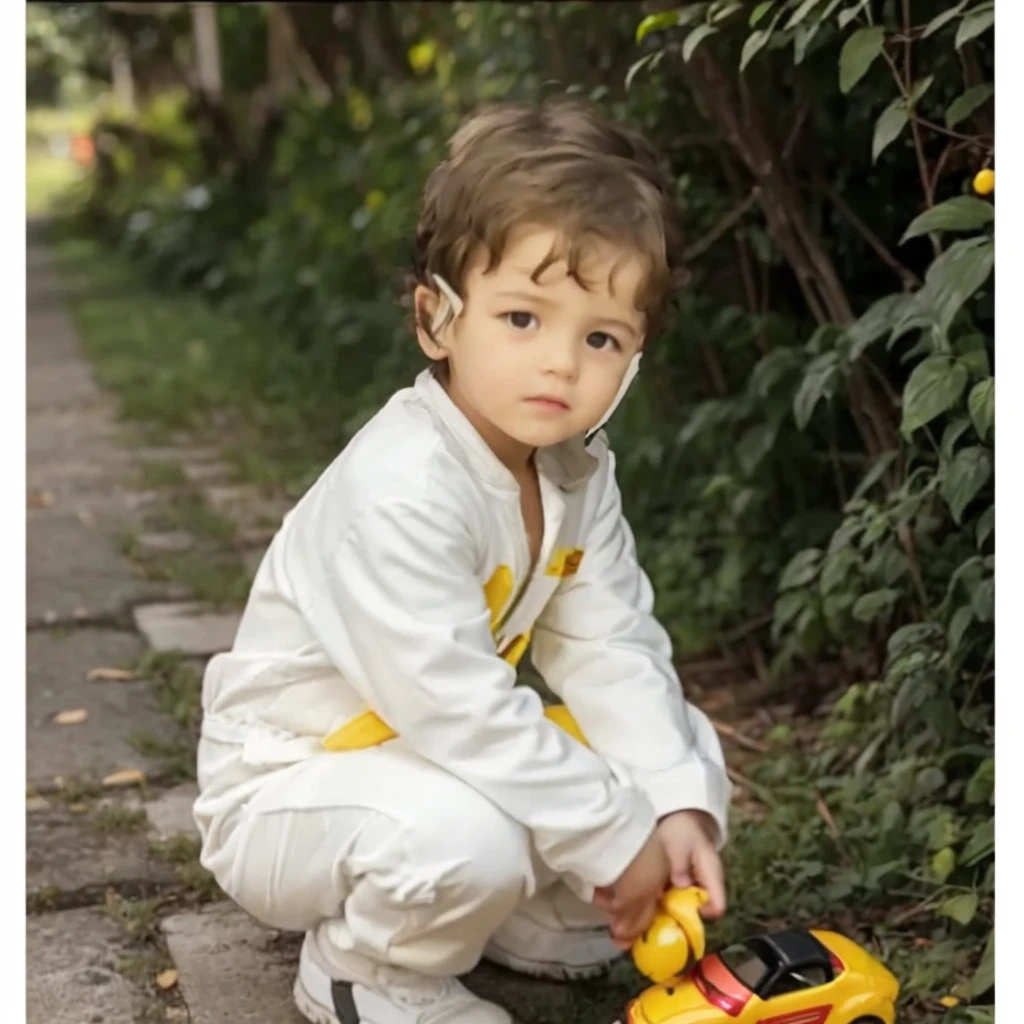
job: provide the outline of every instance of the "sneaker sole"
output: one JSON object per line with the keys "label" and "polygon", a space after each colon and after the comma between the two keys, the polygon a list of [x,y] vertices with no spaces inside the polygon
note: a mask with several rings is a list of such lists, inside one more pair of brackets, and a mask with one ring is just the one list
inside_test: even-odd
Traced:
{"label": "sneaker sole", "polygon": [[293,997],[297,1008],[304,1018],[312,1024],[340,1024],[339,1020],[333,1010],[324,1007],[311,997],[302,982],[301,977],[297,977],[293,987]]}
{"label": "sneaker sole", "polygon": [[540,979],[568,982],[591,980],[606,976],[617,959],[576,966],[558,962],[529,959],[514,955],[498,946],[490,945],[484,954],[484,959],[524,975]]}

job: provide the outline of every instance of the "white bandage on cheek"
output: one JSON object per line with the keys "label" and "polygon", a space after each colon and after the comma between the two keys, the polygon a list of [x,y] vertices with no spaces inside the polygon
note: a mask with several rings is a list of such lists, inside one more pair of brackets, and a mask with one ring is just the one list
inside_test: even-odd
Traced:
{"label": "white bandage on cheek", "polygon": [[430,277],[440,296],[438,307],[431,325],[431,333],[435,336],[463,312],[464,303],[454,290],[440,275],[431,273]]}
{"label": "white bandage on cheek", "polygon": [[605,425],[621,402],[631,384],[639,372],[642,353],[638,351],[632,358],[626,370],[617,393],[601,420],[587,433],[590,437]]}

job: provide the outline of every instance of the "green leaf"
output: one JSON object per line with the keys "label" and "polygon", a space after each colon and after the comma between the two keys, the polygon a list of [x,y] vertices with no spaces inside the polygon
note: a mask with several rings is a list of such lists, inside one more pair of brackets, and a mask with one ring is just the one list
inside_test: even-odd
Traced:
{"label": "green leaf", "polygon": [[852,497],[863,497],[881,478],[898,456],[898,451],[892,450],[881,454],[875,461],[858,485]]}
{"label": "green leaf", "polygon": [[941,628],[938,624],[931,622],[924,623],[912,623],[904,626],[894,632],[887,643],[887,653],[890,658],[895,658],[912,647],[919,645],[923,641],[941,634]]}
{"label": "green leaf", "polygon": [[960,2],[938,15],[929,22],[922,35],[922,38],[926,38],[933,34],[955,18],[963,11],[967,4],[967,0],[960,0]]}
{"label": "green leaf", "polygon": [[840,12],[838,19],[838,25],[841,30],[846,28],[850,23],[856,19],[868,4],[871,0],[858,0],[858,2],[853,6]]}
{"label": "green leaf", "polygon": [[[771,10],[775,5],[775,0],[764,0],[756,6],[751,13],[749,20],[749,27],[754,28]],[[807,0],[812,4],[818,2],[818,0]]]}
{"label": "green leaf", "polygon": [[950,104],[945,115],[946,126],[951,128],[967,119],[971,114],[990,99],[994,94],[994,86],[989,83],[981,83],[970,88]]}
{"label": "green leaf", "polygon": [[995,506],[993,505],[986,510],[979,519],[976,529],[976,542],[979,547],[983,545],[995,528]]}
{"label": "green leaf", "polygon": [[740,64],[740,71],[742,72],[753,58],[765,47],[770,40],[771,36],[771,29],[755,30],[747,39],[742,50]]}
{"label": "green leaf", "polygon": [[955,653],[960,647],[966,631],[973,622],[974,616],[972,608],[967,604],[957,609],[950,621],[947,640],[949,650]]}
{"label": "green leaf", "polygon": [[969,804],[976,805],[989,802],[993,794],[995,778],[995,762],[993,757],[987,757],[981,762],[965,788],[965,799]]}
{"label": "green leaf", "polygon": [[962,449],[957,452],[947,468],[940,486],[940,492],[949,507],[956,524],[961,524],[963,513],[992,475],[992,467],[988,450],[976,446]]}
{"label": "green leaf", "polygon": [[859,29],[846,40],[840,54],[839,65],[839,79],[841,91],[846,95],[861,80],[882,52],[885,40],[885,31],[883,26],[873,26]]}
{"label": "green leaf", "polygon": [[821,3],[821,0],[802,0],[785,24],[784,29],[791,30],[801,23],[812,10]]}
{"label": "green leaf", "polygon": [[908,439],[913,431],[927,424],[953,406],[959,400],[967,382],[968,374],[966,368],[948,356],[939,355],[926,358],[915,368],[907,382],[902,399],[903,411],[901,431]]}
{"label": "green leaf", "polygon": [[900,245],[912,238],[938,231],[976,231],[995,220],[995,212],[992,204],[976,197],[964,195],[953,198],[935,206],[921,214],[912,221],[900,241]]}
{"label": "green leaf", "polygon": [[730,410],[728,403],[718,399],[709,399],[696,406],[687,422],[680,431],[677,441],[680,446],[685,446],[701,434],[712,429],[729,418]]}
{"label": "green leaf", "polygon": [[637,44],[641,43],[647,35],[652,32],[664,30],[679,26],[679,11],[665,11],[649,15],[640,22],[636,30],[635,39]]}
{"label": "green leaf", "polygon": [[990,577],[981,581],[975,588],[971,596],[971,606],[978,620],[983,623],[993,622],[994,617],[995,583],[994,577]]}
{"label": "green leaf", "polygon": [[747,430],[742,436],[736,446],[736,454],[741,467],[747,475],[751,474],[771,449],[776,439],[777,429],[767,424],[760,424]]}
{"label": "green leaf", "polygon": [[629,90],[637,74],[645,67],[649,65],[651,70],[655,68],[659,65],[665,54],[666,50],[659,50],[655,52],[646,54],[634,63],[629,69],[625,78],[625,90]]}
{"label": "green leaf", "polygon": [[858,599],[852,610],[853,617],[861,622],[870,622],[892,609],[901,596],[901,591],[889,588],[884,588],[864,595]]}
{"label": "green leaf", "polygon": [[781,346],[774,349],[762,357],[753,368],[748,379],[747,393],[762,400],[801,363],[801,357],[797,348]]}
{"label": "green leaf", "polygon": [[819,401],[824,397],[832,397],[832,389],[837,377],[839,368],[839,355],[833,351],[823,353],[814,359],[808,366],[794,399],[793,408],[795,421],[801,430],[807,426]]}
{"label": "green leaf", "polygon": [[706,24],[702,24],[688,34],[682,48],[682,55],[685,62],[689,62],[693,54],[702,41],[719,31],[713,26]]}
{"label": "green leaf", "polygon": [[915,294],[913,302],[894,331],[894,338],[899,336],[912,326],[930,326],[944,338],[959,310],[988,279],[994,266],[994,241],[990,238],[980,237],[956,242],[932,263],[926,274],[924,286]]}
{"label": "green leaf", "polygon": [[938,882],[941,884],[945,882],[955,868],[956,864],[956,855],[954,850],[950,847],[945,847],[937,852],[932,858],[931,867],[933,874]]}
{"label": "green leaf", "polygon": [[957,894],[944,901],[938,908],[938,913],[943,916],[948,917],[965,926],[973,920],[978,907],[978,897],[974,892]]}
{"label": "green leaf", "polygon": [[992,375],[985,337],[979,333],[973,333],[957,338],[956,350],[959,360],[966,365],[969,371],[979,377],[986,378]]}
{"label": "green leaf", "polygon": [[956,443],[966,432],[971,425],[969,418],[965,416],[961,416],[950,422],[944,432],[940,445],[940,455],[943,460],[952,460]]}
{"label": "green leaf", "polygon": [[846,582],[851,568],[857,564],[858,559],[855,553],[848,547],[828,554],[824,561],[820,576],[819,585],[822,593],[827,595],[842,587]]}
{"label": "green leaf", "polygon": [[986,380],[977,383],[971,391],[968,398],[968,407],[971,418],[980,439],[985,440],[994,423],[995,410],[994,377],[990,377]]}
{"label": "green leaf", "polygon": [[994,954],[995,934],[993,930],[990,934],[977,969],[967,985],[965,995],[969,1000],[976,1000],[994,987],[995,959]]}
{"label": "green leaf", "polygon": [[778,587],[780,592],[799,587],[805,586],[816,578],[823,553],[819,548],[810,548],[797,553],[788,563],[781,576]]}
{"label": "green leaf", "polygon": [[794,62],[797,66],[801,64],[805,58],[810,45],[821,27],[821,22],[813,24],[801,24],[796,27],[794,37]]}
{"label": "green leaf", "polygon": [[961,854],[964,865],[969,867],[983,859],[994,851],[995,846],[994,827],[994,820],[990,818],[977,827]]}
{"label": "green leaf", "polygon": [[898,97],[890,103],[879,117],[875,126],[872,145],[872,158],[875,163],[881,154],[898,137],[909,122],[909,113],[903,97]]}
{"label": "green leaf", "polygon": [[960,49],[964,44],[980,35],[993,25],[995,20],[994,5],[988,4],[979,7],[967,12],[960,23],[955,38],[955,49]]}
{"label": "green leaf", "polygon": [[713,5],[709,13],[709,22],[716,24],[721,23],[743,8],[744,4],[735,0],[731,2],[724,2],[721,1]]}
{"label": "green leaf", "polygon": [[910,90],[906,102],[908,108],[913,109],[928,90],[935,80],[935,75],[930,75],[916,81]]}
{"label": "green leaf", "polygon": [[847,357],[851,362],[856,360],[870,345],[890,332],[913,297],[903,293],[896,293],[882,298],[873,303],[845,333],[845,339],[847,346]]}

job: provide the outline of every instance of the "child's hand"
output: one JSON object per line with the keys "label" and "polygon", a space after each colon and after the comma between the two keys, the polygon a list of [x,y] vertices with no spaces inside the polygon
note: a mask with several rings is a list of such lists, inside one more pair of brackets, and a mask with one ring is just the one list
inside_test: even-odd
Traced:
{"label": "child's hand", "polygon": [[716,825],[706,812],[685,810],[670,814],[660,820],[656,834],[661,840],[671,868],[671,885],[683,889],[697,884],[708,893],[709,900],[701,909],[702,916],[713,919],[721,917],[727,907],[723,866],[714,844]]}
{"label": "child's hand", "polygon": [[670,875],[670,865],[663,840],[656,830],[614,885],[594,891],[594,904],[608,914],[610,920],[609,927],[613,939],[620,948],[627,949],[649,926],[657,910],[659,900],[667,887]]}

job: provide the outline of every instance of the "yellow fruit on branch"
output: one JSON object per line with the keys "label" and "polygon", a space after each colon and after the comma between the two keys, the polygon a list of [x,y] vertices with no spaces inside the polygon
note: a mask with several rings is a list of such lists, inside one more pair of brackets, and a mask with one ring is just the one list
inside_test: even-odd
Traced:
{"label": "yellow fruit on branch", "polygon": [[993,170],[987,168],[978,172],[974,177],[973,184],[975,191],[980,195],[989,195],[994,191],[995,185],[995,176]]}

